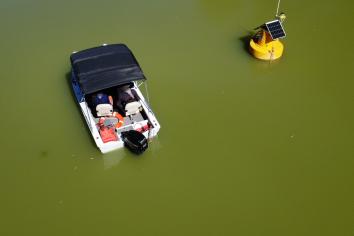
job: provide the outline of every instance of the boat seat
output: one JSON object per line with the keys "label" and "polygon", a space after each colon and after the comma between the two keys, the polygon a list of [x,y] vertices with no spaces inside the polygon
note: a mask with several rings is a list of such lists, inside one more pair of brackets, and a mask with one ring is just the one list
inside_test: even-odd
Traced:
{"label": "boat seat", "polygon": [[98,117],[107,116],[111,116],[113,112],[113,106],[110,104],[100,104],[96,106],[96,110],[97,114]]}
{"label": "boat seat", "polygon": [[135,101],[133,102],[127,103],[125,107],[125,112],[126,116],[130,116],[136,114],[137,114],[142,110],[142,106],[140,102],[139,101]]}

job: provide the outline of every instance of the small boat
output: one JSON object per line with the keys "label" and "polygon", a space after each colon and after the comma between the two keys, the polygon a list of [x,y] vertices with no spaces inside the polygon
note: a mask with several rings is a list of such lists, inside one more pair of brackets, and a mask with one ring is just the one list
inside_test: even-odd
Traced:
{"label": "small boat", "polygon": [[148,141],[159,133],[160,126],[148,102],[145,98],[140,90],[141,85],[145,84],[146,93],[147,95],[146,79],[140,66],[130,49],[125,44],[104,44],[104,45],[83,50],[71,54],[70,59],[72,67],[71,74],[71,83],[78,104],[84,117],[93,138],[97,146],[102,153],[106,153],[121,148],[125,146],[135,153],[139,154],[145,151],[148,147]]}
{"label": "small boat", "polygon": [[282,13],[277,19],[266,23],[256,28],[257,31],[255,35],[251,38],[250,43],[250,53],[255,57],[262,60],[266,60],[270,61],[275,60],[281,57],[283,53],[284,47],[282,43],[279,39],[286,36],[281,22],[285,19],[285,15]]}

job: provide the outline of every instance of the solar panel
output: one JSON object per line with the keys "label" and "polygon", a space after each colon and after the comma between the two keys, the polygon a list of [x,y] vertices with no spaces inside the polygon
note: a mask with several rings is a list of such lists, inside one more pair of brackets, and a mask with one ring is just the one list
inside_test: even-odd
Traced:
{"label": "solar panel", "polygon": [[285,32],[282,26],[280,21],[279,20],[276,20],[265,23],[265,24],[273,40],[278,38],[282,38],[286,36]]}

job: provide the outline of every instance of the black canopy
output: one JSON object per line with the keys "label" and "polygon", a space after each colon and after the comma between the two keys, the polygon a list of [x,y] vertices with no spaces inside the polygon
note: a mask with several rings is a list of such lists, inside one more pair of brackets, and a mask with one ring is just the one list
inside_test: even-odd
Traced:
{"label": "black canopy", "polygon": [[104,89],[124,84],[133,81],[146,79],[136,59],[128,47],[123,44],[111,44],[113,45],[100,46],[80,51],[73,54],[70,56],[73,71],[79,83],[81,88],[86,95]]}

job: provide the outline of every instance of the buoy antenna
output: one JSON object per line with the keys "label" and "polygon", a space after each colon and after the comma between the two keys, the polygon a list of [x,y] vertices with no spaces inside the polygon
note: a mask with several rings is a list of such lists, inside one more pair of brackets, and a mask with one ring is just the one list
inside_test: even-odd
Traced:
{"label": "buoy antenna", "polygon": [[277,8],[276,13],[276,17],[278,17],[278,15],[280,3],[281,0],[278,0]]}

